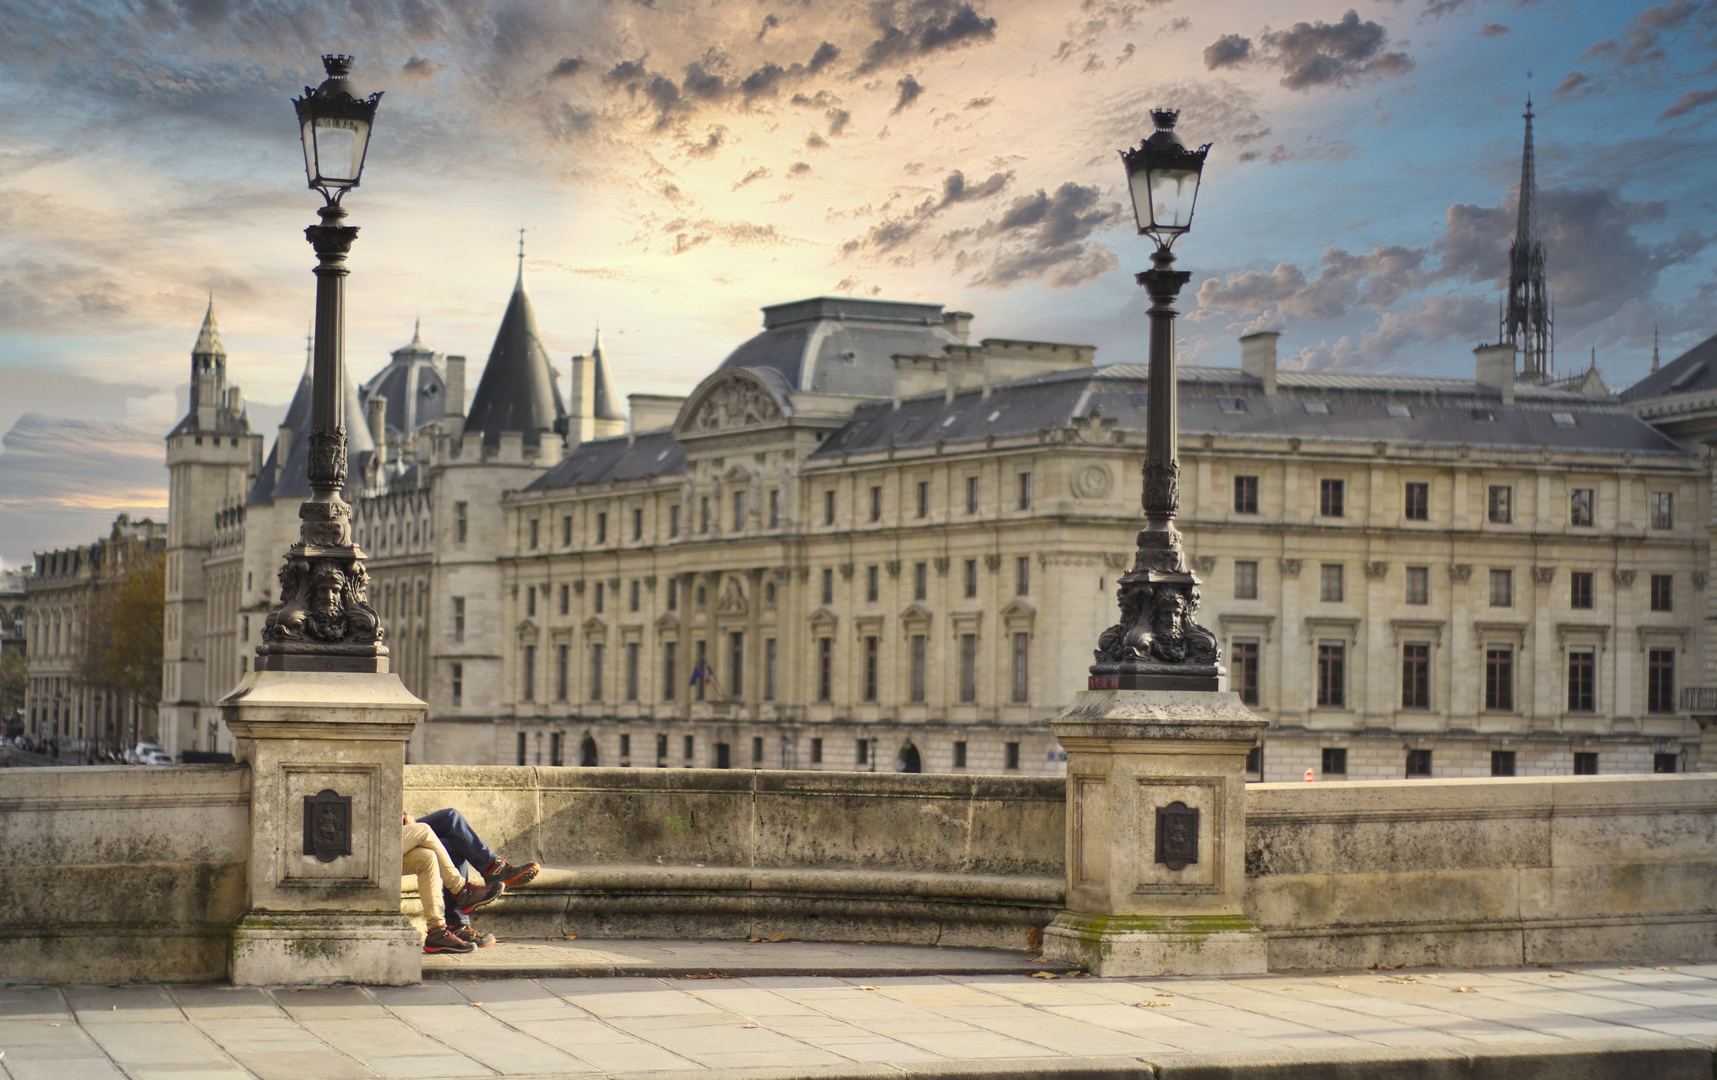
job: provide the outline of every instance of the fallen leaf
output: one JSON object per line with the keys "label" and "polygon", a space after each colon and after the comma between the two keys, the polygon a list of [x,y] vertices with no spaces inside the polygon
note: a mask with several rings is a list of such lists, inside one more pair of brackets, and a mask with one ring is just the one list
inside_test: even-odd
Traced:
{"label": "fallen leaf", "polygon": [[1033,958],[1028,962],[1039,963],[1045,963],[1052,962],[1049,958],[1042,956],[1038,956]]}
{"label": "fallen leaf", "polygon": [[876,991],[880,988],[876,986],[861,985],[856,988],[865,991]]}
{"label": "fallen leaf", "polygon": [[1441,979],[1443,976],[1440,974],[1426,974],[1423,978],[1430,979]]}
{"label": "fallen leaf", "polygon": [[777,943],[783,941],[787,935],[783,932],[767,940],[771,943]]}
{"label": "fallen leaf", "polygon": [[116,1005],[110,1005],[110,1011],[116,1011]]}
{"label": "fallen leaf", "polygon": [[47,1026],[54,1027],[59,1027],[63,1025],[58,1022],[50,1022]]}
{"label": "fallen leaf", "polygon": [[750,1029],[756,1029],[759,1025],[753,1023],[742,1025],[743,1028]]}
{"label": "fallen leaf", "polygon": [[1030,977],[1041,979],[1057,979],[1058,975],[1051,972],[1033,972]]}
{"label": "fallen leaf", "polygon": [[562,940],[570,941],[574,941],[578,939],[579,935],[575,934],[568,935],[564,935]]}
{"label": "fallen leaf", "polygon": [[1561,973],[1553,973],[1548,976],[1551,978],[1563,978],[1566,976]]}
{"label": "fallen leaf", "polygon": [[1157,992],[1155,996],[1162,998],[1172,998],[1176,995],[1166,992]]}
{"label": "fallen leaf", "polygon": [[1134,1007],[1144,1008],[1167,1007],[1172,1004],[1171,1002],[1155,1001],[1141,1001],[1133,1003]]}
{"label": "fallen leaf", "polygon": [[1082,970],[1072,970],[1066,973],[1068,977],[1075,978],[1087,978],[1091,977],[1090,973]]}
{"label": "fallen leaf", "polygon": [[1467,986],[1460,986],[1455,988],[1456,992],[1465,993],[1473,993],[1478,992],[1475,988]]}
{"label": "fallen leaf", "polygon": [[1678,969],[1673,966],[1660,966],[1654,970],[1661,971],[1674,971]]}
{"label": "fallen leaf", "polygon": [[1636,968],[1632,966],[1624,966],[1619,969],[1624,972],[1636,970]]}
{"label": "fallen leaf", "polygon": [[473,1007],[481,1007],[485,1003],[478,1001],[474,1001],[469,1003]]}
{"label": "fallen leaf", "polygon": [[751,943],[758,943],[762,942],[762,938],[757,936],[747,937],[747,941]]}

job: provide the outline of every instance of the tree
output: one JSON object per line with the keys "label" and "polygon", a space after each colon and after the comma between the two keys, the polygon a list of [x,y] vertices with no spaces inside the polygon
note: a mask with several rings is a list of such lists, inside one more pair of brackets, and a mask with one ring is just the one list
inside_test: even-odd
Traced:
{"label": "tree", "polygon": [[26,688],[26,663],[23,649],[0,650],[0,720],[23,710]]}
{"label": "tree", "polygon": [[90,666],[85,676],[93,683],[105,684],[153,709],[158,705],[162,688],[165,555],[160,553],[126,575],[115,588],[99,593],[86,612],[88,644],[85,654]]}

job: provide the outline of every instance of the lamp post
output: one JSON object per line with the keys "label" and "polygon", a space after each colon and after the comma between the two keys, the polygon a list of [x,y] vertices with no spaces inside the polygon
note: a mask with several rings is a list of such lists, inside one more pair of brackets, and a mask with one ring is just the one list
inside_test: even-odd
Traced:
{"label": "lamp post", "polygon": [[1219,652],[1216,637],[1193,619],[1199,603],[1198,581],[1189,569],[1174,521],[1178,508],[1177,381],[1174,351],[1174,302],[1191,274],[1173,269],[1172,243],[1189,230],[1201,174],[1210,143],[1190,150],[1173,130],[1179,110],[1161,109],[1150,112],[1157,130],[1137,148],[1122,151],[1139,232],[1154,239],[1153,268],[1135,276],[1151,297],[1147,410],[1147,442],[1142,499],[1147,524],[1138,534],[1134,567],[1120,578],[1117,596],[1122,620],[1101,634],[1088,685],[1090,690],[1218,690],[1220,683]]}
{"label": "lamp post", "polygon": [[322,194],[321,222],[304,230],[318,257],[312,385],[312,430],[308,438],[308,473],[312,497],[300,507],[301,540],[289,549],[280,573],[281,595],[265,622],[257,667],[269,671],[386,672],[388,663],[383,628],[367,597],[367,573],[351,532],[350,509],[341,496],[347,477],[347,439],[343,412],[345,380],[343,354],[345,260],[359,229],[345,224],[342,196],[358,185],[381,92],[361,98],[348,80],[353,58],[342,55],[322,56],[328,79],[295,100],[309,186]]}

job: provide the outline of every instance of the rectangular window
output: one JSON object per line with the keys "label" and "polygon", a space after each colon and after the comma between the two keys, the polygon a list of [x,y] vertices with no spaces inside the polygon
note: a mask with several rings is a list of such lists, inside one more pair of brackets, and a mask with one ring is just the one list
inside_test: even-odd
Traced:
{"label": "rectangular window", "polygon": [[869,763],[869,740],[861,738],[856,740],[855,747],[855,763],[858,765],[865,765]]}
{"label": "rectangular window", "polygon": [[1573,757],[1573,775],[1598,775],[1598,754],[1594,752],[1574,752]]}
{"label": "rectangular window", "polygon": [[677,577],[669,577],[667,585],[667,597],[666,606],[668,611],[676,611],[678,607],[679,587],[679,581]]}
{"label": "rectangular window", "polygon": [[1493,750],[1490,756],[1490,775],[1494,777],[1511,777],[1516,775],[1517,764],[1515,751]]}
{"label": "rectangular window", "polygon": [[1672,713],[1675,709],[1675,650],[1668,648],[1653,648],[1648,651],[1647,688],[1647,713]]}
{"label": "rectangular window", "polygon": [[1258,599],[1258,565],[1257,561],[1236,560],[1234,579],[1234,599]]}
{"label": "rectangular window", "polygon": [[744,633],[735,632],[729,635],[729,659],[730,677],[728,689],[733,700],[742,700],[744,691]]}
{"label": "rectangular window", "polygon": [[1406,778],[1430,778],[1432,774],[1432,751],[1428,749],[1408,750],[1406,756]]}
{"label": "rectangular window", "polygon": [[706,700],[706,691],[709,682],[714,673],[708,662],[707,649],[707,641],[701,640],[695,642],[693,680],[694,678],[694,700],[701,701]]}
{"label": "rectangular window", "polygon": [[535,678],[536,645],[525,645],[523,651],[521,679],[522,677],[521,701],[530,702],[535,700],[534,682]]}
{"label": "rectangular window", "polygon": [[1320,642],[1317,647],[1317,706],[1327,708],[1345,708],[1345,642]]}
{"label": "rectangular window", "polygon": [[1504,711],[1514,711],[1513,692],[1513,649],[1507,646],[1487,646],[1485,653],[1485,691],[1484,706],[1487,710]]}
{"label": "rectangular window", "polygon": [[919,562],[914,565],[914,599],[922,601],[927,599],[928,585],[928,564],[924,562]]}
{"label": "rectangular window", "polygon": [[733,524],[732,528],[735,533],[743,532],[745,527],[748,508],[748,491],[739,490],[732,493]]}
{"label": "rectangular window", "polygon": [[1673,610],[1673,575],[1667,574],[1651,574],[1650,579],[1650,610],[1656,612],[1668,612]]}
{"label": "rectangular window", "polygon": [[1016,595],[1027,595],[1029,591],[1030,567],[1030,559],[1026,555],[1016,558]]}
{"label": "rectangular window", "polygon": [[880,522],[882,515],[882,487],[873,485],[869,490],[869,521],[874,522]]}
{"label": "rectangular window", "polygon": [[569,514],[561,518],[561,534],[560,543],[562,547],[570,546],[572,541],[572,518]]}
{"label": "rectangular window", "polygon": [[1426,643],[1405,643],[1402,647],[1402,709],[1428,709],[1430,705],[1430,645]]}
{"label": "rectangular window", "polygon": [[1650,506],[1651,528],[1657,530],[1667,530],[1673,528],[1673,494],[1666,492],[1651,492],[1650,497]]}
{"label": "rectangular window", "polygon": [[776,697],[776,690],[778,666],[778,655],[777,638],[766,638],[764,642],[764,680],[763,701],[774,701]]}
{"label": "rectangular window", "polygon": [[556,645],[555,694],[555,701],[568,701],[569,665],[570,646],[565,644]]}
{"label": "rectangular window", "polygon": [[1234,477],[1234,512],[1238,514],[1258,514],[1258,476],[1238,476]]}
{"label": "rectangular window", "polygon": [[810,763],[814,765],[819,765],[823,763],[823,739],[820,737],[815,737],[811,739],[810,757]]}
{"label": "rectangular window", "polygon": [[1322,748],[1321,753],[1321,774],[1325,776],[1345,776],[1347,772],[1347,750],[1343,748]]}
{"label": "rectangular window", "polygon": [[619,737],[619,752],[623,764],[626,764],[630,756],[630,734],[622,733]]}
{"label": "rectangular window", "polygon": [[528,547],[533,550],[537,549],[539,544],[539,519],[534,518],[529,520],[528,525]]}
{"label": "rectangular window", "polygon": [[1571,712],[1595,712],[1595,678],[1596,672],[1595,651],[1590,649],[1569,650],[1568,657],[1568,680],[1567,709]]}
{"label": "rectangular window", "polygon": [[1320,516],[1340,518],[1344,516],[1344,481],[1339,479],[1321,479],[1320,484]]}
{"label": "rectangular window", "polygon": [[1244,768],[1245,772],[1245,779],[1250,782],[1263,782],[1264,756],[1262,744],[1253,747],[1248,752]]}
{"label": "rectangular window", "polygon": [[964,561],[964,597],[969,598],[976,598],[978,593],[978,561],[974,559],[969,559]]}
{"label": "rectangular window", "polygon": [[823,569],[821,576],[821,604],[828,605],[833,603],[833,583],[834,571],[830,569]]}
{"label": "rectangular window", "polygon": [[631,538],[634,542],[641,541],[643,537],[643,526],[644,512],[642,508],[634,508],[631,512],[632,527],[631,534]]}
{"label": "rectangular window", "polygon": [[876,565],[871,565],[866,568],[866,596],[867,602],[874,603],[878,601],[879,595],[880,567]]}
{"label": "rectangular window", "polygon": [[1406,570],[1405,581],[1405,603],[1412,605],[1428,605],[1428,596],[1429,568],[1408,566]]}
{"label": "rectangular window", "polygon": [[1577,572],[1570,573],[1570,607],[1574,609],[1589,610],[1593,608],[1593,592],[1594,574],[1590,572]]}
{"label": "rectangular window", "polygon": [[1490,574],[1490,607],[1512,607],[1512,571],[1505,569],[1491,569]]}
{"label": "rectangular window", "polygon": [[604,545],[607,541],[607,512],[599,512],[596,516],[596,545]]}
{"label": "rectangular window", "polygon": [[952,768],[967,768],[967,743],[962,740],[952,742]]}
{"label": "rectangular window", "polygon": [[1029,633],[1017,632],[1013,634],[1013,656],[1012,701],[1016,703],[1026,703],[1029,699]]}
{"label": "rectangular window", "polygon": [[1260,646],[1256,640],[1236,640],[1231,643],[1230,653],[1231,673],[1231,687],[1240,697],[1244,705],[1259,705]]}
{"label": "rectangular window", "polygon": [[1022,511],[1030,510],[1032,505],[1032,475],[1029,471],[1017,474],[1018,509]]}
{"label": "rectangular window", "polygon": [[453,638],[456,643],[461,643],[465,640],[466,624],[466,597],[452,597],[453,615]]}
{"label": "rectangular window", "polygon": [[1679,755],[1675,753],[1653,753],[1653,773],[1660,774],[1672,774],[1679,772]]}
{"label": "rectangular window", "polygon": [[635,613],[640,611],[641,597],[641,583],[638,579],[634,579],[629,582],[628,611]]}
{"label": "rectangular window", "polygon": [[960,636],[959,684],[960,688],[960,702],[975,702],[977,698],[976,688],[977,684],[976,672],[977,660],[977,635],[968,633]]}
{"label": "rectangular window", "polygon": [[1344,567],[1340,564],[1322,564],[1320,575],[1320,600],[1324,602],[1342,602],[1344,598]]}
{"label": "rectangular window", "polygon": [[[676,700],[677,688],[677,642],[669,641],[663,644],[663,681],[662,700],[670,702]],[[665,740],[661,754],[665,756]]]}
{"label": "rectangular window", "polygon": [[927,637],[922,634],[915,634],[910,637],[910,701],[920,703],[926,701],[927,665]]}
{"label": "rectangular window", "polygon": [[603,701],[604,695],[603,690],[604,644],[600,642],[590,644],[590,668],[589,701],[598,702]]}
{"label": "rectangular window", "polygon": [[829,637],[820,637],[817,642],[818,650],[818,702],[828,702],[832,700],[833,662],[833,639]]}
{"label": "rectangular window", "polygon": [[1570,491],[1570,524],[1574,526],[1593,526],[1595,522],[1595,501],[1593,489],[1580,488]]}
{"label": "rectangular window", "polygon": [[634,702],[639,699],[639,676],[641,643],[628,641],[625,645],[625,701]]}
{"label": "rectangular window", "polygon": [[973,476],[966,478],[966,514],[978,514],[980,497],[980,477]]}
{"label": "rectangular window", "polygon": [[714,747],[715,751],[715,759],[714,767],[718,769],[727,769],[731,767],[731,751],[730,744],[723,742],[717,742]]}
{"label": "rectangular window", "polygon": [[930,494],[930,485],[928,481],[919,481],[916,486],[916,518],[925,518],[929,517]]}
{"label": "rectangular window", "polygon": [[604,612],[605,608],[605,583],[599,582],[594,585],[593,606],[594,613],[600,614]]}
{"label": "rectangular window", "polygon": [[1426,521],[1429,515],[1429,483],[1411,482],[1405,485],[1404,502],[1404,517],[1408,520]]}
{"label": "rectangular window", "polygon": [[668,532],[669,538],[677,538],[680,531],[680,526],[681,506],[678,504],[672,504],[669,508],[669,519]]}
{"label": "rectangular window", "polygon": [[1004,767],[1008,770],[1017,770],[1020,766],[1020,742],[1006,742],[1004,746]]}
{"label": "rectangular window", "polygon": [[454,503],[455,531],[456,542],[462,544],[468,541],[468,504],[462,501]]}
{"label": "rectangular window", "polygon": [[1488,519],[1491,523],[1506,524],[1512,522],[1512,487],[1504,485],[1491,485],[1488,489]]}
{"label": "rectangular window", "polygon": [[570,588],[569,584],[564,583],[560,585],[559,596],[559,614],[564,615],[569,614],[570,606]]}
{"label": "rectangular window", "polygon": [[780,522],[780,489],[770,489],[768,498],[769,514],[768,524],[770,528],[778,527]]}
{"label": "rectangular window", "polygon": [[684,735],[682,742],[682,754],[683,760],[689,762],[695,759],[695,737],[692,735]]}
{"label": "rectangular window", "polygon": [[456,662],[450,665],[450,692],[453,706],[462,706],[463,690],[463,664]]}
{"label": "rectangular window", "polygon": [[518,766],[524,766],[528,764],[527,753],[527,736],[525,732],[519,731],[516,737],[516,758]]}
{"label": "rectangular window", "polygon": [[879,659],[879,639],[875,635],[863,637],[863,689],[862,700],[873,703],[878,697]]}
{"label": "rectangular window", "polygon": [[699,534],[707,534],[710,529],[710,501],[708,496],[701,496],[699,502],[699,519],[698,530]]}
{"label": "rectangular window", "polygon": [[533,618],[537,615],[537,589],[535,585],[529,585],[525,587],[526,589],[526,616]]}
{"label": "rectangular window", "polygon": [[752,736],[751,760],[754,767],[761,767],[764,759],[764,739],[760,736]]}
{"label": "rectangular window", "polygon": [[823,491],[823,524],[831,526],[835,523],[836,509],[836,492],[832,489]]}

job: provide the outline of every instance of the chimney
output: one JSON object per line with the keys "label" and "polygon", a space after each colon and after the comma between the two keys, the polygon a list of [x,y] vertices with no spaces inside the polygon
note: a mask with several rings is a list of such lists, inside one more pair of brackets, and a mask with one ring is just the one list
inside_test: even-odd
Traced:
{"label": "chimney", "polygon": [[226,392],[227,400],[227,412],[236,417],[242,415],[244,411],[244,392],[241,386],[228,387]]}
{"label": "chimney", "polygon": [[960,345],[968,343],[970,323],[974,317],[970,312],[944,312],[943,318],[944,326]]}
{"label": "chimney", "polygon": [[569,451],[575,446],[590,439],[594,434],[594,425],[590,422],[594,416],[596,363],[593,358],[581,354],[571,357],[571,378],[568,398],[567,447]]}
{"label": "chimney", "polygon": [[1516,345],[1504,342],[1492,345],[1482,344],[1474,349],[1476,364],[1475,381],[1480,385],[1499,390],[1503,405],[1513,405],[1515,396],[1516,366]]}
{"label": "chimney", "polygon": [[445,358],[446,376],[446,395],[443,413],[462,417],[466,415],[465,370],[465,357],[461,355],[450,355]]}
{"label": "chimney", "polygon": [[1263,331],[1240,336],[1242,372],[1261,380],[1265,395],[1274,395],[1277,391],[1277,341],[1280,334],[1274,331]]}

